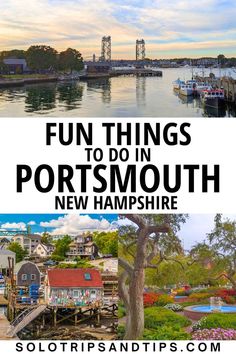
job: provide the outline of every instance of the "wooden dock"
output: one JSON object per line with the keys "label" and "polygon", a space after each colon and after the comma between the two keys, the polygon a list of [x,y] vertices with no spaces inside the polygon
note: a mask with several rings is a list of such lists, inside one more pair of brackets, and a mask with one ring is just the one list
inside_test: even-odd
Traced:
{"label": "wooden dock", "polygon": [[7,319],[5,315],[1,314],[0,317],[0,340],[15,340],[19,338],[17,336],[9,337],[7,334],[7,333],[10,328],[10,323]]}
{"label": "wooden dock", "polygon": [[7,306],[8,304],[8,302],[6,298],[2,295],[0,295],[0,306]]}
{"label": "wooden dock", "polygon": [[124,75],[143,77],[162,77],[162,71],[158,70],[146,69],[145,68],[141,69],[135,68],[137,69],[130,68],[132,69],[121,69],[113,70],[110,72],[110,76],[112,77],[119,76],[126,76]]}

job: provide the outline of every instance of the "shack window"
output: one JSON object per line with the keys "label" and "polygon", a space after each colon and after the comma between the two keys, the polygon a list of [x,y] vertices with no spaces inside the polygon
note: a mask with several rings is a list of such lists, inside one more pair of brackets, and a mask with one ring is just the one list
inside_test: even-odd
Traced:
{"label": "shack window", "polygon": [[77,298],[79,297],[79,291],[78,290],[74,290],[73,292],[73,296]]}
{"label": "shack window", "polygon": [[21,277],[23,281],[27,280],[27,274],[22,274],[22,277]]}
{"label": "shack window", "polygon": [[36,280],[36,275],[35,274],[31,274],[31,280]]}
{"label": "shack window", "polygon": [[85,273],[84,276],[85,280],[91,280],[91,274],[89,273]]}

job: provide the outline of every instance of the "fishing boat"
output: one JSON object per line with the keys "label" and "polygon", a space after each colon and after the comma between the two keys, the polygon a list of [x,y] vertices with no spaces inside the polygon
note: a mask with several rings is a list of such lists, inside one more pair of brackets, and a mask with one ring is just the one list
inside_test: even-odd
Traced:
{"label": "fishing boat", "polygon": [[223,89],[209,89],[211,90],[206,90],[202,91],[201,96],[202,101],[206,104],[212,106],[220,105],[218,104],[224,103],[225,98],[224,91]]}
{"label": "fishing boat", "polygon": [[173,82],[173,89],[175,90],[179,90],[181,85],[185,84],[186,83],[178,78],[177,80]]}
{"label": "fishing boat", "polygon": [[189,96],[193,95],[194,91],[193,85],[185,83],[186,84],[181,84],[180,87],[179,92],[180,94],[185,96]]}
{"label": "fishing boat", "polygon": [[200,82],[200,81],[196,83],[196,91],[200,96],[203,91],[208,91],[212,89],[212,86],[207,83],[203,82]]}

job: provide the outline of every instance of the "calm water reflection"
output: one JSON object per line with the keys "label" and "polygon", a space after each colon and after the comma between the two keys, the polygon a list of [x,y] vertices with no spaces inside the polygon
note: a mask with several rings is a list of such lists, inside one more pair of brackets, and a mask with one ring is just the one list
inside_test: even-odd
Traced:
{"label": "calm water reflection", "polygon": [[181,97],[172,91],[172,82],[179,77],[183,79],[191,78],[191,69],[163,69],[163,78],[155,77],[140,78],[134,77],[122,77],[107,79],[92,80],[87,82],[67,82],[30,85],[19,88],[0,89],[0,116],[14,116],[12,117],[45,115],[52,116],[79,116],[83,117],[106,116],[131,116],[168,117],[223,117],[227,116],[236,117],[235,106],[234,108],[227,105],[219,108],[213,107],[203,107],[199,99],[188,97]]}

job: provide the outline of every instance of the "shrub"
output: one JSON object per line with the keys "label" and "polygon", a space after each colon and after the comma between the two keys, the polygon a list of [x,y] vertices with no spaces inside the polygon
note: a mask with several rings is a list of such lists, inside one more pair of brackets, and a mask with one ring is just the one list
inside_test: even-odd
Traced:
{"label": "shrub", "polygon": [[197,302],[202,302],[200,301],[205,300],[211,297],[213,295],[209,293],[192,293],[189,297],[190,300],[193,300]]}
{"label": "shrub", "polygon": [[151,329],[155,329],[160,326],[160,327],[167,326],[177,329],[188,326],[188,325],[192,323],[186,318],[173,312],[173,311],[164,308],[154,307],[149,307],[144,310],[145,320],[145,328]]}
{"label": "shrub", "polygon": [[51,258],[53,261],[58,261],[59,262],[64,260],[65,258],[65,257],[58,255],[52,255]]}
{"label": "shrub", "polygon": [[193,292],[190,290],[181,290],[177,291],[177,296],[188,296]]}
{"label": "shrub", "polygon": [[125,326],[123,325],[119,325],[117,329],[117,337],[120,341],[121,340],[124,338],[125,332]]}
{"label": "shrub", "polygon": [[174,300],[171,296],[164,294],[162,295],[160,295],[155,303],[155,305],[160,306],[165,306],[166,304],[173,303],[174,301]]}
{"label": "shrub", "polygon": [[222,297],[229,296],[236,296],[236,290],[232,289],[220,289],[216,292],[216,296],[220,297],[224,298]]}
{"label": "shrub", "polygon": [[126,311],[124,307],[123,306],[119,304],[118,309],[118,318],[122,318],[123,317],[126,315]]}
{"label": "shrub", "polygon": [[236,297],[232,296],[226,296],[222,299],[228,304],[235,304],[236,302]]}
{"label": "shrub", "polygon": [[193,333],[192,338],[194,340],[235,340],[236,338],[236,330],[232,329],[228,329],[217,328],[213,329],[209,329],[197,330],[197,331]]}
{"label": "shrub", "polygon": [[231,328],[232,329],[236,329],[236,315],[232,314],[216,313],[215,314],[211,314],[206,317],[205,317],[199,321],[200,325],[199,329],[205,329],[220,328],[227,329]]}
{"label": "shrub", "polygon": [[235,304],[236,302],[236,290],[232,289],[221,289],[216,292],[216,296],[220,297],[228,304]]}
{"label": "shrub", "polygon": [[168,303],[170,304],[167,304],[163,307],[170,310],[171,310],[175,312],[178,312],[183,310],[182,306],[178,304]]}
{"label": "shrub", "polygon": [[159,327],[155,330],[145,329],[144,332],[143,339],[146,340],[186,340],[190,339],[190,335],[187,333],[182,329],[176,329],[169,326],[162,326],[164,327]]}
{"label": "shrub", "polygon": [[159,294],[155,293],[144,293],[143,296],[144,307],[146,307],[153,306],[156,301],[158,300]]}

